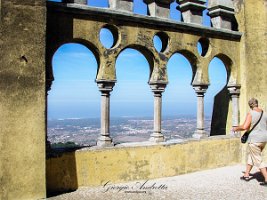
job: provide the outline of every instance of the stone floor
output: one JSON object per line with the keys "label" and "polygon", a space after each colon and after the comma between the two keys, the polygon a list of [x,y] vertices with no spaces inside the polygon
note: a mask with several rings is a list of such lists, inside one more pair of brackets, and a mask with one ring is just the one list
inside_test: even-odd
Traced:
{"label": "stone floor", "polygon": [[149,180],[136,181],[127,183],[119,184],[108,183],[104,186],[91,188],[81,188],[74,192],[63,194],[49,198],[49,200],[100,200],[104,199],[115,200],[135,200],[139,199],[146,200],[159,200],[163,199],[170,200],[188,200],[192,199],[203,200],[214,200],[227,199],[231,200],[244,199],[262,200],[267,198],[267,187],[259,185],[259,184],[263,179],[260,173],[255,168],[251,174],[251,178],[249,182],[242,181],[239,177],[243,175],[244,165],[234,165],[236,166],[231,166],[208,170],[172,177]]}

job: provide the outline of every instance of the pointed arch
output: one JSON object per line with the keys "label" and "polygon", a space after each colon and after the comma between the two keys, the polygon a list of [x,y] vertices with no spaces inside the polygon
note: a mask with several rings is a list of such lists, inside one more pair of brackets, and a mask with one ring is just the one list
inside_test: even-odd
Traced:
{"label": "pointed arch", "polygon": [[[123,119],[128,121],[126,127],[124,127],[124,135],[116,135],[114,138],[115,143],[128,142],[136,142],[147,141],[149,137],[153,130],[153,95],[147,83],[151,72],[150,68],[151,68],[147,58],[149,54],[142,48],[134,46],[129,47],[125,48],[119,54],[116,59],[116,70],[117,82],[114,88],[112,93],[111,110],[111,128],[114,123],[119,123],[113,121],[112,118],[119,117],[124,117]],[[148,122],[147,130],[143,130],[136,124],[140,124]],[[132,131],[134,129],[137,134],[133,134]]]}
{"label": "pointed arch", "polygon": [[[229,106],[230,98],[228,92],[227,85],[229,78],[231,67],[231,60],[226,56],[222,54],[218,54],[218,55],[214,57],[211,61],[209,65],[209,73],[210,85],[206,95],[206,107],[209,111],[211,116],[210,133],[211,136],[216,135],[226,135],[226,128]],[[208,116],[208,114],[205,115]]]}
{"label": "pointed arch", "polygon": [[[53,76],[55,79],[48,97],[56,101],[65,101],[71,103],[71,100],[76,100],[79,98],[84,98],[84,101],[89,101],[93,97],[88,96],[86,92],[82,92],[79,90],[88,90],[94,85],[98,96],[98,92],[96,84],[94,83],[97,70],[97,62],[93,54],[86,46],[75,43],[69,43],[65,44],[58,48],[53,57],[52,63],[53,67]],[[61,82],[64,80],[66,82]],[[72,94],[73,92],[76,96]],[[68,117],[73,117],[72,115]],[[80,93],[77,92],[80,91]]]}
{"label": "pointed arch", "polygon": [[132,49],[136,50],[142,54],[146,59],[149,65],[149,75],[148,80],[149,80],[153,71],[154,67],[154,56],[152,52],[147,48],[144,46],[134,44],[130,44],[132,45],[129,45],[124,48],[117,54],[116,60],[117,62],[117,59],[122,52],[127,49]]}
{"label": "pointed arch", "polygon": [[48,43],[46,50],[46,77],[47,91],[49,91],[53,81],[54,81],[54,76],[52,62],[54,56],[58,49],[64,45],[69,44],[79,44],[84,46],[91,52],[92,52],[97,62],[97,72],[95,77],[97,77],[98,71],[99,71],[100,61],[100,57],[98,48],[92,43],[86,40],[78,38],[74,38],[74,39],[60,43]]}
{"label": "pointed arch", "polygon": [[[190,56],[188,52],[182,54],[180,53],[176,53],[171,56],[168,62],[167,67],[168,77],[169,83],[163,95],[163,121],[162,126],[165,132],[163,134],[168,138],[174,139],[187,138],[191,137],[195,130],[195,126],[185,126],[181,129],[180,123],[184,123],[181,121],[181,117],[185,118],[191,121],[195,119],[196,107],[196,102],[195,93],[191,85],[193,77],[193,73],[192,66],[189,60],[184,55]],[[177,124],[170,126],[167,119],[175,120]],[[193,121],[194,125],[197,122]]]}
{"label": "pointed arch", "polygon": [[197,71],[197,56],[193,53],[187,50],[180,50],[175,52],[174,53],[170,58],[175,54],[177,53],[180,54],[186,58],[190,64],[190,65],[192,72],[192,76],[191,85],[193,81]]}

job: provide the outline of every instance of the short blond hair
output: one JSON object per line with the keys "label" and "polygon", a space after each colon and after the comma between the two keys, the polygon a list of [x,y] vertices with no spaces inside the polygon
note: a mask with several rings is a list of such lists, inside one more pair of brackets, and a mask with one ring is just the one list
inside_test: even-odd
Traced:
{"label": "short blond hair", "polygon": [[248,102],[249,107],[252,109],[255,107],[258,107],[258,100],[254,98],[251,98]]}

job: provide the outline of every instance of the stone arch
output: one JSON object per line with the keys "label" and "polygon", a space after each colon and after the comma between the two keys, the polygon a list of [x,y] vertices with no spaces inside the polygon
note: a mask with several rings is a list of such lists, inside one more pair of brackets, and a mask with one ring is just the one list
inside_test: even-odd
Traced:
{"label": "stone arch", "polygon": [[170,60],[172,56],[177,53],[180,54],[186,58],[189,62],[191,67],[192,73],[192,77],[191,84],[192,84],[195,78],[197,70],[197,67],[198,59],[196,55],[190,51],[186,50],[177,50],[179,51],[175,51],[169,58]]}
{"label": "stone arch", "polygon": [[[197,112],[196,107],[197,103],[196,102],[195,93],[192,86],[193,73],[192,66],[191,62],[182,54],[177,52],[170,57],[167,64],[168,80],[168,86],[165,90],[163,97],[163,118],[166,119],[170,118],[172,119],[178,117],[178,123],[181,123],[180,118],[181,116],[185,117],[189,119]],[[165,131],[164,135],[165,135],[172,139],[189,138],[191,137],[195,130],[195,127],[187,126],[186,129],[181,129],[178,125],[175,130],[175,131],[170,129],[168,125],[164,119],[162,127]]]}
{"label": "stone arch", "polygon": [[[112,93],[111,110],[111,118],[116,117],[126,116],[130,119],[133,119],[137,120],[142,123],[142,120],[148,120],[149,124],[146,131],[139,134],[134,135],[130,133],[132,131],[129,129],[138,129],[135,121],[134,123],[130,120],[125,128],[124,132],[127,136],[119,134],[114,135],[114,143],[133,142],[137,142],[147,141],[153,129],[153,123],[150,118],[153,118],[153,96],[150,89],[149,85],[147,83],[147,78],[149,78],[151,72],[147,58],[141,51],[134,48],[127,47],[122,50],[116,57],[116,79],[117,81]],[[114,120],[111,120],[111,124],[114,123]]]}
{"label": "stone arch", "polygon": [[[77,43],[66,43],[62,45],[58,48],[54,54],[52,64],[53,74],[53,79],[57,80],[57,78],[67,80],[66,85],[71,81],[75,84],[69,84],[68,87],[73,90],[72,94],[73,92],[75,95],[75,91],[79,91],[80,89],[87,90],[87,86],[91,87],[90,85],[94,85],[93,87],[98,87],[94,83],[97,72],[97,68],[98,62],[96,58],[94,53],[86,46],[76,42]],[[62,91],[57,87],[53,88],[52,95],[58,94]],[[57,81],[56,87],[61,83],[61,81]],[[67,71],[71,70],[71,73],[65,72],[65,68]],[[84,96],[85,100],[87,100],[88,96]],[[80,85],[82,87],[76,87],[76,85]],[[64,92],[68,95],[72,93]],[[88,82],[86,85],[84,81]],[[97,97],[98,95],[98,89],[97,91]],[[52,94],[50,92],[49,96]]]}
{"label": "stone arch", "polygon": [[135,44],[130,44],[132,45],[129,45],[122,49],[120,51],[116,56],[115,60],[117,60],[117,59],[122,52],[127,49],[132,49],[136,50],[142,54],[146,59],[149,65],[149,79],[148,79],[149,81],[153,72],[155,60],[155,56],[153,54],[149,49],[144,46],[139,45]]}
{"label": "stone arch", "polygon": [[217,54],[212,58],[210,62],[215,58],[216,58],[220,59],[223,63],[226,69],[227,75],[227,83],[229,82],[230,78],[233,79],[237,79],[237,76],[236,78],[234,73],[236,69],[233,69],[233,62],[231,58],[226,55],[222,53],[218,53],[220,54]]}
{"label": "stone arch", "polygon": [[97,72],[95,77],[97,77],[98,71],[99,71],[100,61],[100,55],[99,51],[94,44],[86,40],[81,39],[77,38],[74,38],[74,39],[60,43],[57,43],[48,45],[46,53],[46,77],[47,91],[49,91],[53,81],[54,81],[53,67],[52,63],[53,57],[57,51],[60,47],[66,44],[72,44],[70,43],[79,44],[85,46],[86,48],[92,52],[97,62]]}
{"label": "stone arch", "polygon": [[[209,63],[209,67],[207,68],[210,68],[211,64],[212,61],[216,58],[220,60],[223,64],[225,68],[226,72],[226,79],[225,84],[221,90],[216,94],[215,94],[213,102],[213,107],[211,119],[210,135],[212,136],[217,135],[226,135],[226,126],[228,118],[228,114],[229,108],[230,98],[227,86],[228,83],[231,75],[232,67],[232,63],[231,59],[227,56],[223,54],[217,54],[217,55],[213,57]],[[210,78],[210,73],[209,75],[209,80]]]}

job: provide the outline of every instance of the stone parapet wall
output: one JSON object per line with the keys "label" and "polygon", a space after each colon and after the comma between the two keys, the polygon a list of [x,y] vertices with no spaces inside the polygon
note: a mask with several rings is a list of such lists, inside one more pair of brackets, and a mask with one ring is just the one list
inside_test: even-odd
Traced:
{"label": "stone parapet wall", "polygon": [[109,181],[115,183],[126,182],[136,180],[143,180],[178,175],[202,170],[237,164],[241,162],[241,147],[239,139],[226,136],[217,136],[199,140],[190,140],[178,143],[174,143],[170,142],[166,143],[154,144],[144,143],[115,146],[114,148],[101,148],[83,149],[72,152],[61,153],[47,159],[47,184],[49,192],[74,190],[80,187],[87,186],[100,186]]}

